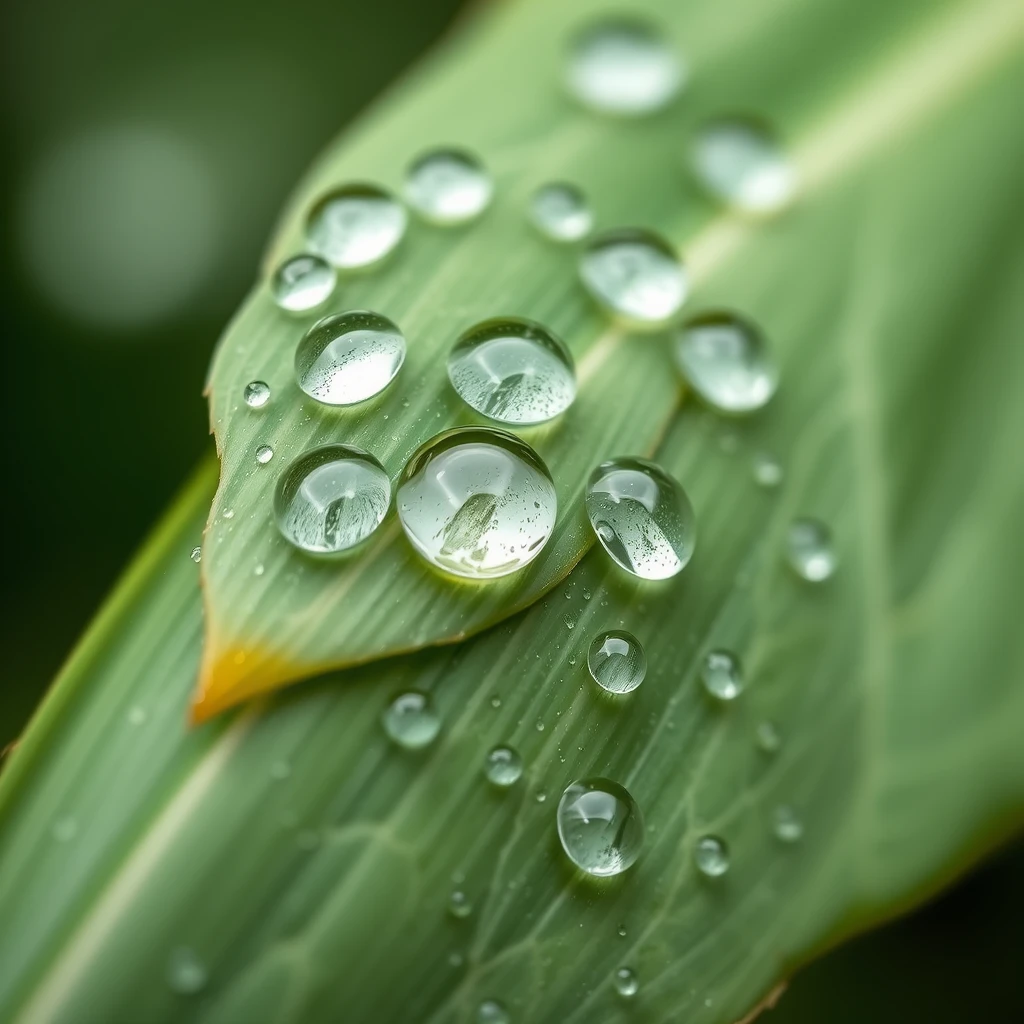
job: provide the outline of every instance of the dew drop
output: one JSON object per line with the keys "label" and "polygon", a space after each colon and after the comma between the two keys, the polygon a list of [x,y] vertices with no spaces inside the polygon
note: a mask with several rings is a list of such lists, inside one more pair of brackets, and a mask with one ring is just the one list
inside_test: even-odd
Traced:
{"label": "dew drop", "polygon": [[791,523],[787,535],[787,553],[789,564],[800,577],[811,582],[821,582],[832,576],[837,566],[837,559],[834,548],[830,529],[821,521],[809,518],[801,518]]}
{"label": "dew drop", "polygon": [[251,408],[261,408],[266,405],[271,396],[271,389],[265,382],[257,380],[249,383],[245,386],[243,393],[243,397],[246,404]]}
{"label": "dew drop", "polygon": [[396,697],[385,710],[382,719],[384,728],[387,734],[394,742],[408,749],[419,749],[427,746],[434,740],[440,731],[441,721],[428,694],[418,691],[409,691]]}
{"label": "dew drop", "polygon": [[682,487],[671,477],[653,463],[633,458],[618,458],[601,464],[592,473],[587,485],[585,504],[590,523],[603,547],[619,566],[638,577],[651,580],[668,578],[680,572],[691,558],[694,549],[696,524],[692,507]]}
{"label": "dew drop", "polygon": [[319,256],[303,254],[291,258],[282,263],[274,273],[271,284],[272,296],[280,308],[291,312],[304,312],[315,308],[325,302],[335,288],[337,277],[335,269]]}
{"label": "dew drop", "polygon": [[479,323],[461,335],[448,357],[448,376],[456,392],[474,410],[498,422],[517,425],[535,424],[549,420],[565,411],[575,399],[576,385],[572,357],[561,340],[541,324],[523,318],[501,317]]}
{"label": "dew drop", "polygon": [[476,1020],[477,1024],[510,1024],[511,1017],[504,1005],[496,1000],[492,999],[486,999],[477,1007]]}
{"label": "dew drop", "polygon": [[728,846],[723,839],[713,835],[705,835],[698,839],[694,848],[694,856],[698,870],[707,877],[718,877],[724,875],[730,867]]}
{"label": "dew drop", "polygon": [[782,737],[775,723],[769,720],[764,720],[757,725],[755,734],[757,747],[765,754],[773,754],[778,752],[782,745]]}
{"label": "dew drop", "polygon": [[272,447],[268,445],[260,445],[256,450],[255,457],[258,464],[264,465],[270,462],[274,455],[274,451]]}
{"label": "dew drop", "polygon": [[635,636],[623,630],[611,630],[599,634],[593,641],[589,649],[587,661],[591,676],[602,689],[613,694],[626,694],[636,689],[643,682],[647,667],[647,658],[642,646]]}
{"label": "dew drop", "polygon": [[620,925],[617,930],[617,933],[620,938],[625,938],[627,935],[627,930],[624,925]]}
{"label": "dew drop", "polygon": [[187,947],[181,947],[173,951],[169,959],[167,970],[167,979],[169,987],[176,993],[184,995],[196,994],[205,987],[207,980],[207,969],[194,951]]}
{"label": "dew drop", "polygon": [[507,575],[527,565],[544,547],[555,525],[557,502],[553,481],[541,458],[524,442],[510,433],[486,427],[461,427],[439,434],[415,452],[404,469],[397,491],[398,516],[404,531],[417,552],[435,567],[459,577],[486,579]]}
{"label": "dew drop", "polygon": [[580,258],[579,271],[583,284],[596,302],[607,312],[637,329],[657,329],[663,327],[675,317],[682,307],[688,291],[688,281],[685,268],[668,242],[652,232],[642,229],[619,229],[603,233],[588,243]]}
{"label": "dew drop", "polygon": [[761,452],[754,455],[753,463],[753,478],[758,485],[766,489],[775,488],[783,481],[783,469],[781,463],[769,453]]}
{"label": "dew drop", "polygon": [[574,184],[563,182],[553,182],[541,186],[534,192],[530,201],[529,214],[531,222],[548,239],[558,242],[572,242],[583,238],[591,231],[593,224],[593,213],[583,192]]}
{"label": "dew drop", "polygon": [[509,746],[497,746],[488,753],[485,765],[485,774],[488,780],[495,785],[503,788],[511,786],[521,777],[523,769],[522,759],[518,752]]}
{"label": "dew drop", "polygon": [[351,269],[372,265],[391,253],[402,239],[407,227],[407,216],[404,206],[390,193],[374,185],[352,184],[336,189],[320,199],[311,210],[306,225],[306,237],[311,248],[338,268]]}
{"label": "dew drop", "polygon": [[643,846],[644,831],[642,814],[634,799],[624,787],[606,778],[593,778],[572,783],[565,789],[559,802],[556,817],[557,828],[562,847],[571,861],[584,872],[596,876],[609,876],[621,873],[634,864]]}
{"label": "dew drop", "polygon": [[457,149],[437,149],[424,154],[415,160],[408,170],[405,183],[405,195],[410,205],[427,221],[437,225],[454,225],[464,223],[478,217],[490,202],[493,191],[493,183],[489,174],[479,160],[471,154]]}
{"label": "dew drop", "polygon": [[265,566],[261,563],[257,563],[253,570],[254,575],[258,577],[263,575],[265,571]]}
{"label": "dew drop", "polygon": [[716,650],[706,654],[701,670],[701,681],[707,693],[715,699],[723,701],[731,701],[740,695],[744,688],[742,669],[739,660],[730,651]]}
{"label": "dew drop", "polygon": [[78,831],[78,827],[76,819],[71,816],[62,816],[54,821],[51,829],[51,833],[55,841],[63,844],[70,842],[74,839]]}
{"label": "dew drop", "polygon": [[702,185],[714,198],[745,213],[766,214],[778,211],[790,203],[795,189],[795,173],[775,135],[767,126],[755,119],[729,116],[709,122],[698,131],[693,144],[692,163],[695,174]]}
{"label": "dew drop", "polygon": [[274,516],[280,532],[290,543],[307,552],[324,554],[345,551],[360,543],[374,532],[386,515],[391,499],[390,480],[380,463],[370,454],[354,446],[331,444],[309,450],[293,461],[278,479],[274,497]]}
{"label": "dew drop", "polygon": [[452,916],[460,919],[468,917],[472,912],[473,907],[471,902],[467,895],[462,890],[456,889],[451,892],[448,903],[448,911]]}
{"label": "dew drop", "polygon": [[387,318],[369,311],[357,310],[337,314],[324,318],[312,326],[297,346],[294,363],[298,383],[306,394],[324,404],[346,406],[364,401],[380,393],[393,381],[405,360],[406,342],[401,330]]}
{"label": "dew drop", "polygon": [[773,832],[777,839],[786,843],[796,843],[802,838],[804,829],[802,821],[790,805],[782,805],[776,808],[773,818]]}
{"label": "dew drop", "polygon": [[190,559],[197,564],[201,562],[202,555],[202,551],[201,547],[197,545],[190,551]]}
{"label": "dew drop", "polygon": [[225,509],[222,515],[225,520],[230,520],[234,518],[235,513],[232,508],[227,508],[229,509]]}
{"label": "dew drop", "polygon": [[614,979],[614,986],[619,995],[626,998],[630,998],[636,995],[639,990],[639,982],[636,973],[628,967],[621,967],[615,972]]}
{"label": "dew drop", "polygon": [[661,35],[646,22],[630,18],[614,18],[601,21],[584,29],[571,41],[566,70],[566,83],[571,94],[584,106],[598,113],[634,117],[652,113],[665,107],[679,91],[685,79],[685,68],[680,58]]}

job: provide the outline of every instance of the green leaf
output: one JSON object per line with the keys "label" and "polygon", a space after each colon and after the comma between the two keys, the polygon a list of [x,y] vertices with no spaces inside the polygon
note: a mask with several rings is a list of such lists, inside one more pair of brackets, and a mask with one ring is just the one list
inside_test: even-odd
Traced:
{"label": "green leaf", "polygon": [[[434,94],[505,127],[522,148],[523,191],[573,139],[564,118],[595,137],[577,175],[611,223],[648,222],[682,244],[697,283],[694,307],[732,305],[766,329],[782,368],[780,393],[762,416],[725,425],[687,401],[657,447],[657,460],[686,484],[700,523],[699,549],[683,574],[659,586],[624,577],[599,549],[589,551],[550,594],[472,638],[335,673],[189,732],[181,723],[201,657],[202,610],[192,549],[214,487],[209,469],[198,477],[82,644],[0,778],[0,1018],[18,1021],[451,1021],[471,1019],[481,999],[500,999],[517,1021],[737,1020],[815,951],[923,897],[1020,823],[1024,800],[1019,738],[1024,717],[1024,641],[1017,626],[1024,483],[1015,470],[1024,418],[1021,402],[1024,247],[1016,198],[1024,157],[1020,117],[1022,11],[1017,4],[785,6],[656,8],[694,66],[693,85],[677,111],[644,125],[591,125],[554,99],[503,115],[513,73],[554,86],[560,42],[590,5],[536,0],[496,12],[391,102],[356,139],[405,136],[411,152],[446,128],[406,113]],[[678,166],[686,130],[705,116],[755,103],[782,124],[803,182],[798,208],[771,225],[714,216],[694,197]],[[604,884],[575,873],[557,845],[553,809],[568,782],[600,774],[625,784],[650,826],[639,862]],[[644,685],[618,704],[600,698],[586,676],[586,649],[598,630],[625,626],[644,642],[650,667]],[[393,695],[411,686],[431,693],[445,724],[436,743],[418,754],[391,747],[378,722]],[[841,564],[834,578],[815,586],[795,577],[781,557],[788,523],[806,514],[831,524]],[[697,681],[705,653],[733,649],[744,662],[748,690],[726,707],[710,702]],[[528,766],[509,792],[492,791],[481,774],[487,750],[510,742]],[[707,880],[693,866],[693,844],[704,833],[720,834],[732,849],[729,873]],[[608,363],[627,350],[662,361],[649,386],[669,376],[661,341],[622,337],[602,343]],[[773,492],[754,485],[750,462],[763,449],[781,456],[786,480]],[[780,844],[771,823],[781,804],[794,807],[805,827],[799,843]],[[627,1005],[610,983],[620,965],[636,970],[641,990]],[[354,637],[378,611],[358,602],[337,614]],[[773,756],[756,748],[757,725],[776,721],[784,744]],[[454,886],[475,905],[466,919],[445,913]],[[417,584],[402,571],[388,585],[397,608]],[[438,288],[420,300],[450,320]],[[617,400],[644,419],[650,412],[622,393]]]}

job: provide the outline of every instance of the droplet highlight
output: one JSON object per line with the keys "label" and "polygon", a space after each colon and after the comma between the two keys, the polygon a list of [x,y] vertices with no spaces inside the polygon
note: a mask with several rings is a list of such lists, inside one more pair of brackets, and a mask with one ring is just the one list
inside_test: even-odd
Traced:
{"label": "droplet highlight", "polygon": [[631,998],[637,994],[639,990],[639,981],[635,972],[630,967],[621,967],[615,972],[614,979],[614,986],[618,994],[625,998]]}
{"label": "droplet highlight", "polygon": [[487,755],[485,765],[485,774],[487,779],[496,786],[503,788],[509,787],[516,783],[522,775],[523,767],[522,759],[518,752],[509,746],[499,746],[492,749]]}
{"label": "droplet highlight", "polygon": [[696,866],[701,873],[708,877],[720,877],[728,871],[730,864],[730,857],[728,847],[724,840],[714,835],[705,835],[698,839],[694,848],[694,855]]}
{"label": "droplet highlight", "polygon": [[787,531],[786,548],[789,564],[800,577],[810,582],[821,582],[831,577],[838,565],[831,532],[828,526],[819,520],[808,518],[795,519]]}
{"label": "droplet highlight", "polygon": [[740,695],[744,688],[743,672],[738,658],[730,652],[722,650],[710,651],[705,657],[701,669],[701,681],[707,693],[714,698],[721,701],[731,701]]}
{"label": "droplet highlight", "polygon": [[599,634],[592,642],[588,654],[587,663],[592,678],[606,692],[617,695],[625,694],[633,691],[643,682],[647,668],[646,654],[636,637],[624,630],[610,630]]}
{"label": "droplet highlight", "polygon": [[382,720],[385,731],[391,740],[407,749],[421,749],[432,743],[440,731],[441,721],[428,694],[418,691],[409,691],[394,698],[384,712]]}
{"label": "droplet highlight", "polygon": [[415,160],[408,170],[405,185],[406,200],[424,219],[436,225],[449,226],[465,223],[478,217],[488,205],[493,193],[493,183],[489,174],[480,161],[470,153],[456,149],[437,149],[424,154]]}
{"label": "droplet highlight", "polygon": [[262,408],[269,402],[271,395],[271,389],[265,382],[258,380],[254,380],[246,385],[243,392],[243,398],[247,406],[254,409]]}
{"label": "droplet highlight", "polygon": [[616,875],[630,868],[639,856],[643,845],[644,829],[642,814],[634,799],[624,787],[608,779],[594,778],[571,783],[563,793],[558,805],[556,817],[558,835],[565,853],[574,864],[588,874],[600,877]]}
{"label": "droplet highlight", "polygon": [[280,308],[290,312],[303,312],[311,310],[325,302],[335,288],[337,277],[335,269],[319,256],[303,254],[291,258],[282,263],[274,273],[271,283],[271,290],[274,300]]}
{"label": "droplet highlight", "polygon": [[352,184],[334,190],[319,200],[310,211],[306,226],[306,237],[310,248],[340,269],[355,269],[370,266],[380,261],[395,249],[405,234],[408,219],[405,208],[391,193],[374,185]]}
{"label": "droplet highlight", "polygon": [[566,182],[553,182],[540,186],[530,199],[529,214],[531,222],[543,235],[552,241],[564,243],[580,240],[591,232],[594,220],[593,212],[585,195],[577,186]]}

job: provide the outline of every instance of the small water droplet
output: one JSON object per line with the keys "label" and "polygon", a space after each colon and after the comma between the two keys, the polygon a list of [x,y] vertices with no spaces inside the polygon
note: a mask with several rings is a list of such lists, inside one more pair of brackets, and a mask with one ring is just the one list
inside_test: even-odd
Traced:
{"label": "small water droplet", "polygon": [[283,262],[272,276],[271,289],[274,300],[281,308],[291,312],[302,312],[310,310],[322,304],[334,290],[337,278],[336,270],[317,255],[300,254]]}
{"label": "small water droplet", "polygon": [[418,749],[428,746],[440,732],[441,720],[434,707],[430,696],[420,691],[409,691],[394,698],[385,711],[382,720],[386,732],[393,741],[408,749]]}
{"label": "small water droplet", "polygon": [[62,816],[54,821],[51,830],[52,835],[55,840],[60,843],[67,843],[73,840],[77,834],[78,828],[77,822],[75,818],[71,816]]}
{"label": "small water droplet", "polygon": [[444,432],[417,449],[402,472],[397,494],[398,517],[414,549],[433,565],[456,576],[480,579],[504,576],[525,566],[538,555],[550,537],[555,524],[557,501],[554,485],[546,466],[530,446],[512,434],[486,427],[463,427]]}
{"label": "small water droplet", "polygon": [[701,671],[701,680],[705,690],[711,696],[722,701],[731,701],[740,695],[745,687],[741,665],[737,657],[730,652],[722,650],[710,651],[705,657]]}
{"label": "small water droplet", "polygon": [[538,803],[544,803],[546,800],[546,792],[540,791],[535,794],[535,801]]}
{"label": "small water droplet", "polygon": [[235,513],[232,508],[228,508],[223,511],[222,516],[225,520],[230,520],[234,518]]}
{"label": "small water droplet", "polygon": [[265,566],[261,563],[257,563],[253,571],[255,576],[262,576],[265,571]]}
{"label": "small water droplet", "polygon": [[753,463],[753,478],[758,485],[765,488],[776,488],[783,480],[783,469],[781,463],[769,453],[761,452],[754,455]]}
{"label": "small water droplet", "polygon": [[556,820],[559,839],[566,854],[577,867],[594,876],[609,876],[621,873],[634,864],[642,849],[644,832],[642,813],[634,799],[624,787],[608,779],[592,778],[570,784],[563,793],[557,809]]}
{"label": "small water droplet", "polygon": [[578,240],[588,235],[593,225],[593,213],[583,193],[577,186],[562,182],[544,184],[534,192],[530,202],[530,219],[536,228],[549,239],[558,242],[569,242]]}
{"label": "small water droplet", "polygon": [[247,406],[254,409],[261,408],[267,404],[271,396],[271,389],[264,381],[256,380],[247,384],[243,391],[243,397]]}
{"label": "small water droplet", "polygon": [[833,545],[831,532],[827,525],[817,519],[801,518],[791,523],[787,535],[787,552],[789,563],[796,573],[805,580],[812,582],[821,582],[832,576],[837,566],[837,558]]}
{"label": "small water droplet", "polygon": [[451,892],[449,897],[448,906],[449,913],[456,918],[467,918],[471,913],[473,908],[471,902],[466,894],[462,890],[456,889]]}
{"label": "small water droplet", "polygon": [[497,695],[491,698],[491,706],[496,709],[501,707],[501,698]]}
{"label": "small water droplet", "polygon": [[195,563],[200,563],[202,556],[202,551],[201,547],[197,545],[191,550],[190,555],[191,560]]}
{"label": "small water droplet", "polygon": [[477,1009],[476,1020],[477,1024],[510,1024],[511,1017],[504,1005],[496,1000],[492,999],[487,999],[480,1003]]}
{"label": "small water droplet", "polygon": [[613,694],[626,694],[636,689],[643,681],[647,668],[647,658],[642,646],[635,636],[623,630],[612,630],[599,634],[593,641],[588,652],[588,666],[591,676],[602,689]]}
{"label": "small water droplet", "polygon": [[499,317],[479,323],[462,334],[449,354],[447,365],[448,376],[457,394],[474,410],[498,422],[521,425],[545,422],[562,413],[572,404],[576,393],[576,384],[572,357],[562,341],[540,323],[517,317]]}
{"label": "small water droplet", "polygon": [[676,363],[683,376],[704,400],[718,411],[735,415],[749,413],[762,408],[774,394],[778,380],[776,367],[769,355],[767,344],[761,331],[747,320],[731,312],[715,311],[703,313],[689,320],[674,336],[673,346]]}
{"label": "small water droplet", "polygon": [[256,448],[255,457],[258,464],[264,465],[270,462],[274,455],[273,448],[269,445],[264,444]]}
{"label": "small water droplet", "polygon": [[614,979],[614,985],[618,994],[626,998],[630,998],[636,995],[639,990],[639,982],[637,976],[633,970],[628,967],[621,967],[615,972]]}
{"label": "small water droplet", "polygon": [[582,282],[596,302],[608,313],[622,320],[636,329],[657,329],[663,327],[675,317],[682,307],[688,291],[688,278],[682,263],[669,243],[654,233],[643,229],[619,229],[603,233],[588,243],[580,257],[579,270]]}
{"label": "small water droplet", "polygon": [[585,499],[586,510],[592,527],[603,547],[617,564],[634,575],[648,580],[665,579],[679,573],[691,558],[694,549],[696,524],[692,507],[683,489],[675,480],[654,464],[641,459],[619,458],[603,463],[594,470],[588,482]]}
{"label": "small water droplet", "polygon": [[679,91],[685,79],[685,67],[681,59],[657,30],[644,21],[627,17],[606,19],[585,28],[571,41],[566,70],[566,80],[569,91],[584,106],[598,113],[631,117],[647,115],[665,107]]}
{"label": "small water droplet", "polygon": [[730,867],[728,847],[724,840],[716,836],[706,835],[698,839],[694,848],[694,855],[696,864],[700,872],[708,877],[718,877],[724,875]]}
{"label": "small water droplet", "polygon": [[775,723],[767,720],[759,723],[756,729],[756,742],[758,747],[763,753],[772,754],[778,752],[782,745],[782,737]]}
{"label": "small water droplet", "polygon": [[471,154],[457,149],[438,149],[425,153],[415,160],[408,170],[405,183],[405,195],[410,205],[427,221],[439,225],[454,225],[464,223],[478,217],[490,202],[493,191],[493,183],[489,174],[479,160]]}
{"label": "small water droplet", "polygon": [[280,781],[289,777],[291,773],[291,767],[289,762],[282,759],[272,762],[270,769],[270,775],[272,779]]}
{"label": "small water droplet", "polygon": [[796,843],[802,838],[804,829],[802,822],[793,808],[788,805],[781,805],[774,811],[773,826],[774,835],[781,841],[787,843]]}
{"label": "small water droplet", "polygon": [[207,980],[207,971],[205,966],[194,951],[187,947],[181,947],[173,951],[169,959],[167,971],[167,980],[170,988],[178,994],[187,995],[198,993],[205,987]]}
{"label": "small water droplet", "polygon": [[141,726],[146,720],[147,714],[144,708],[139,705],[134,705],[129,710],[126,717],[129,723],[134,726]]}
{"label": "small water droplet", "polygon": [[407,211],[392,193],[373,185],[353,184],[336,189],[319,200],[310,211],[306,226],[306,236],[310,247],[336,267],[350,269],[373,265],[393,251],[404,236],[407,225]]}
{"label": "small water droplet", "polygon": [[538,732],[543,732],[545,729],[545,723],[541,720],[537,720],[535,727]]}
{"label": "small water droplet", "polygon": [[617,930],[617,933],[620,938],[625,938],[627,935],[627,930],[624,925],[620,925]]}
{"label": "small water droplet", "polygon": [[571,630],[575,628],[576,622],[572,616],[567,615],[562,617],[567,629]]}
{"label": "small water droplet", "polygon": [[391,491],[390,480],[380,463],[370,454],[354,446],[331,444],[312,449],[299,456],[279,477],[274,496],[274,515],[280,532],[294,546],[311,553],[335,553],[348,550],[369,537],[382,522],[390,505]]}
{"label": "small water droplet", "polygon": [[496,786],[505,787],[511,786],[521,777],[523,768],[522,758],[517,751],[508,746],[497,746],[490,751],[486,758],[485,773],[488,780]]}
{"label": "small water droplet", "polygon": [[591,591],[584,589],[582,595],[584,601],[590,601],[592,597]]}

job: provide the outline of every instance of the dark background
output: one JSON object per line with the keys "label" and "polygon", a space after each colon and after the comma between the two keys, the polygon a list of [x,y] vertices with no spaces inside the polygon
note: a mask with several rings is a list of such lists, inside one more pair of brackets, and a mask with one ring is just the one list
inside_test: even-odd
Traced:
{"label": "dark background", "polygon": [[[146,0],[6,0],[0,7],[0,102],[5,158],[0,166],[0,325],[4,337],[2,419],[9,515],[2,574],[0,748],[17,736],[56,670],[135,549],[203,452],[211,449],[201,389],[212,345],[253,279],[263,244],[289,189],[320,148],[458,17],[461,0],[267,0]],[[879,1022],[1024,1023],[1024,850],[1009,851],[922,912],[845,947],[801,974],[768,1020],[776,1024]]]}

